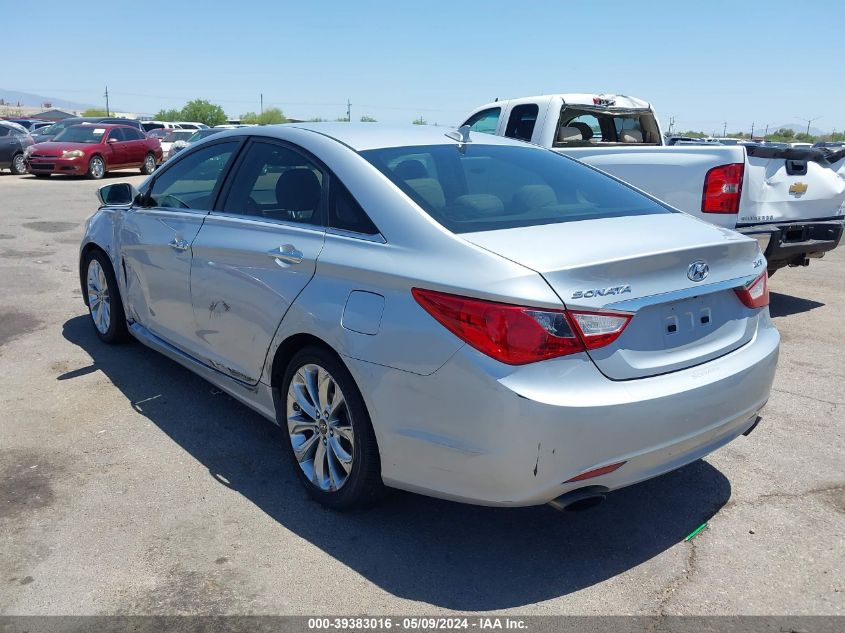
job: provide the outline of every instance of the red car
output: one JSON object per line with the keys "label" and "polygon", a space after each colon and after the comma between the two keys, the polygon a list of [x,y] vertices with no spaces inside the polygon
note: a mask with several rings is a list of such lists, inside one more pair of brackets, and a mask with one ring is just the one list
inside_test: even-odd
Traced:
{"label": "red car", "polygon": [[100,179],[110,170],[140,168],[142,174],[151,174],[162,160],[162,151],[160,141],[146,136],[139,130],[124,124],[78,124],[67,128],[50,141],[30,146],[25,153],[27,171],[38,177],[47,177],[53,174],[84,175],[93,179]]}

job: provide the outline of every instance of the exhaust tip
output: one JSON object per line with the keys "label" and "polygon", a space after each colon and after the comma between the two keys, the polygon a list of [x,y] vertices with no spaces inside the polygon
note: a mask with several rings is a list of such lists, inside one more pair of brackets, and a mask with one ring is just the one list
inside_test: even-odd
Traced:
{"label": "exhaust tip", "polygon": [[593,508],[601,504],[605,500],[609,490],[603,486],[589,486],[574,490],[564,494],[549,502],[549,505],[559,511],[573,511],[571,512],[584,511]]}

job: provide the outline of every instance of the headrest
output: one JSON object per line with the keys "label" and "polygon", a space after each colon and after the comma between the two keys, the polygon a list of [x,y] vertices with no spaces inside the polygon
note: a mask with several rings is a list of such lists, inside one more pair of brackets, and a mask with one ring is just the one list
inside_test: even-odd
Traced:
{"label": "headrest", "polygon": [[563,143],[564,142],[581,141],[583,138],[579,129],[575,127],[565,126],[561,126],[558,131],[557,136],[557,142]]}
{"label": "headrest", "polygon": [[459,196],[455,200],[453,214],[456,218],[462,219],[488,217],[503,213],[504,207],[502,200],[496,196],[491,194],[467,194]]}
{"label": "headrest", "polygon": [[521,212],[538,209],[543,207],[557,204],[558,201],[553,189],[547,185],[526,185],[519,188],[514,195],[514,207]]}
{"label": "headrest", "polygon": [[643,138],[642,133],[638,130],[630,129],[628,130],[624,130],[619,133],[620,142],[627,143],[643,143]]}
{"label": "headrest", "polygon": [[442,188],[439,182],[433,178],[415,178],[406,181],[407,185],[411,187],[425,202],[435,209],[441,209],[445,207],[445,196]]}
{"label": "headrest", "polygon": [[414,159],[408,159],[397,164],[393,171],[397,177],[406,180],[423,178],[427,178],[429,174],[421,161]]}
{"label": "headrest", "polygon": [[282,209],[293,211],[302,211],[315,210],[319,207],[321,194],[321,186],[314,172],[310,169],[291,169],[282,173],[276,182],[276,198],[278,206]]}
{"label": "headrest", "polygon": [[587,141],[591,139],[594,134],[592,129],[587,123],[581,122],[570,122],[569,127],[576,128],[580,131],[582,136],[582,140]]}

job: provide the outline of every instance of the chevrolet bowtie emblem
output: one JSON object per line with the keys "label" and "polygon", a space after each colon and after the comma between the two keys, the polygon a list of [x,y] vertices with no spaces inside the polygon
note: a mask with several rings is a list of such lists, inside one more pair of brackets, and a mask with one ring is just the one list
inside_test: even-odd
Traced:
{"label": "chevrolet bowtie emblem", "polygon": [[789,188],[789,193],[798,196],[803,195],[807,190],[809,185],[799,182],[797,182],[792,184]]}

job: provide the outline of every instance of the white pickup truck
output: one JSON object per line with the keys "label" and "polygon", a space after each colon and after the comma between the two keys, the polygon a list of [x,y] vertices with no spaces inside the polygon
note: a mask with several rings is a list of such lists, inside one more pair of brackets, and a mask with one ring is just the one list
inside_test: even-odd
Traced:
{"label": "white pickup truck", "polygon": [[492,102],[476,109],[463,122],[474,131],[511,137],[542,145],[600,169],[685,212],[720,226],[731,228],[758,239],[766,257],[770,273],[782,267],[807,265],[810,258],[819,258],[839,244],[845,221],[845,151],[827,154],[817,149],[776,148],[764,145],[666,145],[655,111],[648,102],[628,96],[601,94],[559,94]]}

